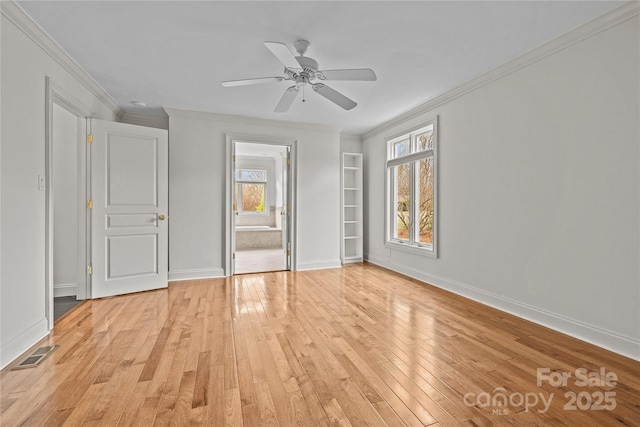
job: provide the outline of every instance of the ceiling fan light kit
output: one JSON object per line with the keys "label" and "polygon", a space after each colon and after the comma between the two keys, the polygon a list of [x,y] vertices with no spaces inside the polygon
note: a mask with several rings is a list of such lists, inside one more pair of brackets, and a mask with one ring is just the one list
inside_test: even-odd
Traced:
{"label": "ceiling fan light kit", "polygon": [[307,40],[298,40],[293,44],[299,56],[295,57],[284,43],[265,41],[265,45],[284,66],[284,76],[267,77],[226,81],[222,82],[222,86],[228,87],[277,82],[287,80],[296,83],[286,89],[274,111],[280,113],[288,111],[291,105],[296,98],[302,87],[304,91],[304,85],[309,84],[315,92],[344,109],[349,110],[353,109],[358,104],[339,92],[322,83],[314,83],[313,80],[328,81],[374,81],[378,79],[372,69],[354,69],[320,70],[318,62],[313,58],[304,56],[310,45]]}

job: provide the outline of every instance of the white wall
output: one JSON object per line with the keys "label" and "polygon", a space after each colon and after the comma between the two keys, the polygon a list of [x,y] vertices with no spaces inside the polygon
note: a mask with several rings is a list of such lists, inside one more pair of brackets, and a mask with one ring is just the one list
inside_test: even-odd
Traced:
{"label": "white wall", "polygon": [[54,247],[53,253],[54,265],[54,296],[67,296],[76,295],[78,282],[78,230],[79,226],[78,209],[78,117],[54,103],[53,114],[53,177],[54,195],[53,199]]}
{"label": "white wall", "polygon": [[47,38],[14,3],[2,1],[0,5],[2,16],[0,37],[1,41],[1,147],[1,235],[0,346],[0,366],[4,366],[48,333],[45,312],[45,191],[38,191],[38,175],[45,176],[45,76],[49,76],[54,84],[95,113],[95,117],[111,120],[115,118],[114,103],[104,92],[100,99],[96,94],[101,90]]}
{"label": "white wall", "polygon": [[342,134],[340,140],[341,152],[354,153],[363,153],[362,137],[353,135],[348,135]]}
{"label": "white wall", "polygon": [[[483,78],[455,96],[445,96],[395,122],[367,134],[364,139],[366,208],[365,257],[373,262],[549,326],[631,357],[640,359],[639,194],[640,89],[639,20],[636,16],[591,36],[520,68],[506,66],[492,74],[498,79]],[[437,115],[439,119],[439,259],[431,259],[384,248],[384,209],[385,139]],[[572,40],[571,33],[562,40]]]}
{"label": "white wall", "polygon": [[166,108],[169,115],[170,155],[170,279],[224,276],[225,244],[226,144],[227,134],[260,140],[297,140],[297,145],[297,206],[297,268],[301,269],[339,267],[340,143],[339,129],[325,126],[262,120],[233,116],[186,111]]}

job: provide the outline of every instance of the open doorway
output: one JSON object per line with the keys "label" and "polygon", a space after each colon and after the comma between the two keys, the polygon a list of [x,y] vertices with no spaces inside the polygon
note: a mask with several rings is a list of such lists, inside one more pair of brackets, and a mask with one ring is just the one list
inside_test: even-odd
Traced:
{"label": "open doorway", "polygon": [[86,118],[93,115],[92,111],[81,102],[68,94],[46,77],[45,82],[46,111],[45,156],[45,176],[39,176],[38,189],[45,192],[45,313],[48,331],[53,329],[55,319],[89,296],[88,292],[86,230],[87,221],[86,210],[86,165],[87,145],[85,141],[87,125]]}
{"label": "open doorway", "polygon": [[81,251],[79,243],[80,235],[80,225],[79,184],[81,179],[79,175],[78,140],[80,132],[78,117],[57,104],[53,104],[52,182],[50,186],[51,198],[53,206],[53,279],[54,301],[54,320],[56,320],[80,302],[78,298],[78,288],[83,277],[79,271],[79,259]]}
{"label": "open doorway", "polygon": [[291,270],[290,219],[290,147],[286,145],[235,141],[233,147],[234,155],[232,183],[233,215],[232,226],[233,274],[239,274],[287,270]]}
{"label": "open doorway", "polygon": [[85,264],[86,218],[84,210],[85,196],[85,157],[84,136],[86,132],[86,121],[81,111],[59,93],[54,92],[53,85],[49,85],[48,124],[49,134],[46,151],[47,161],[47,172],[40,185],[46,192],[47,215],[46,248],[46,288],[47,302],[46,311],[50,330],[53,326],[53,322],[87,298]]}

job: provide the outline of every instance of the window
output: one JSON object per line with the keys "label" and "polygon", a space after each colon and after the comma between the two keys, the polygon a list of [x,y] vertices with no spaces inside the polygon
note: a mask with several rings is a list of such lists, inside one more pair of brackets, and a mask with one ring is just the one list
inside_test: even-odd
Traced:
{"label": "window", "polygon": [[386,233],[386,246],[406,250],[436,257],[437,219],[436,155],[437,137],[436,118],[414,130],[388,140],[386,171],[387,175],[386,198],[387,202]]}
{"label": "window", "polygon": [[235,176],[236,183],[235,188],[235,199],[238,205],[237,209],[240,214],[253,213],[265,213],[267,178],[267,171],[260,169],[235,169]]}

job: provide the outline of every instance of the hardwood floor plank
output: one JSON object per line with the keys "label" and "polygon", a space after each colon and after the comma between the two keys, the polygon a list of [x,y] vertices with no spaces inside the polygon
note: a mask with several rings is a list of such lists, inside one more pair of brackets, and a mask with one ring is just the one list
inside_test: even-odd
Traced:
{"label": "hardwood floor plank", "polygon": [[[93,411],[94,405],[105,386],[105,382],[100,384],[93,385],[87,389],[87,390],[64,423],[67,426],[78,426],[83,424],[88,415],[90,415]],[[31,424],[27,418],[25,425]]]}
{"label": "hardwood floor plank", "polygon": [[159,360],[163,354],[163,351],[166,344],[170,332],[170,328],[166,327],[163,328],[155,341],[153,349],[151,351],[150,355],[145,364],[145,368],[140,376],[139,381],[143,382],[151,380],[153,377],[157,368]]}
{"label": "hardwood floor plank", "polygon": [[210,366],[210,352],[201,352],[199,355],[196,373],[192,403],[191,401],[192,408],[196,408],[204,406],[207,406],[208,402],[207,400],[208,396],[209,374]]}
{"label": "hardwood floor plank", "polygon": [[137,378],[143,369],[142,365],[131,365],[131,361],[123,360],[99,397],[94,406],[94,415],[90,420],[100,420],[103,425],[115,425],[119,419],[137,383]]}
{"label": "hardwood floor plank", "polygon": [[[37,344],[59,346],[38,368],[12,371],[9,366],[0,372],[0,423],[4,426],[36,425],[133,426],[171,425],[210,426],[424,426],[486,426],[527,425],[640,426],[640,363],[396,273],[366,263],[337,269],[296,272],[280,272],[170,283],[167,289],[86,301],[56,323],[53,332]],[[616,384],[577,385],[576,368],[598,375],[602,369],[617,376]],[[548,377],[538,384],[538,369],[547,369],[548,375],[571,375],[566,384],[551,384]],[[599,393],[610,393],[611,409],[591,409],[585,402],[593,403]],[[566,408],[570,395],[581,396],[583,408]],[[548,398],[548,408],[539,400],[531,407],[524,398]],[[499,393],[509,400],[500,406]]]}
{"label": "hardwood floor plank", "polygon": [[220,364],[210,366],[210,370],[209,383],[207,389],[208,393],[207,402],[207,408],[206,421],[208,426],[219,426],[224,425],[225,419],[225,406],[224,383],[224,366]]}
{"label": "hardwood floor plank", "polygon": [[274,405],[268,385],[266,381],[256,383],[256,390],[257,404],[260,422],[259,425],[264,426],[280,426]]}
{"label": "hardwood floor plank", "polygon": [[335,426],[348,427],[354,425],[356,426],[363,425],[362,420],[357,419],[352,421],[356,424],[353,424],[347,415],[343,411],[340,405],[334,397],[325,402],[324,407],[327,415],[331,424]]}
{"label": "hardwood floor plank", "polygon": [[253,379],[251,373],[251,365],[247,359],[243,359],[238,361],[237,369],[238,371],[238,377],[239,389],[241,401],[242,406],[252,405],[256,404]]}
{"label": "hardwood floor plank", "polygon": [[297,378],[302,396],[312,418],[311,422],[313,426],[326,427],[330,426],[330,421],[324,408],[308,376],[304,375]]}
{"label": "hardwood floor plank", "polygon": [[270,397],[277,417],[281,425],[289,425],[290,418],[289,399],[286,388],[281,379],[279,374],[270,348],[266,340],[258,343],[258,346],[264,369]]}
{"label": "hardwood floor plank", "polygon": [[242,411],[240,397],[240,393],[238,388],[225,390],[225,425],[229,427],[243,427]]}
{"label": "hardwood floor plank", "polygon": [[188,425],[191,415],[192,403],[194,396],[194,388],[196,381],[196,371],[187,371],[183,374],[175,402],[172,416],[170,421],[170,425],[175,426],[181,426]]}
{"label": "hardwood floor plank", "polygon": [[132,392],[128,399],[125,407],[118,418],[117,425],[123,427],[133,427],[138,414],[144,404],[150,382],[146,381],[147,382],[137,382],[133,388]]}

